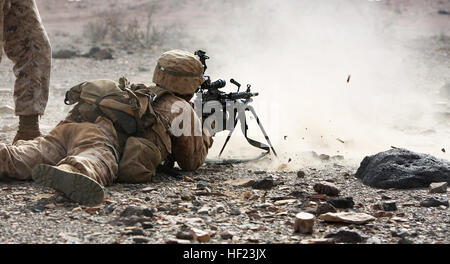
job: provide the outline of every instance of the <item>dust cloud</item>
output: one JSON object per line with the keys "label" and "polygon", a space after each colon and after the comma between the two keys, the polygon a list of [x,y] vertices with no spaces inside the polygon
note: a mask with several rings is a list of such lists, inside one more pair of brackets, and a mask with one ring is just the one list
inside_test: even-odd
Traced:
{"label": "dust cloud", "polygon": [[[357,165],[364,156],[386,150],[393,146],[431,154],[444,158],[449,156],[441,151],[449,142],[448,126],[433,118],[434,104],[432,93],[440,84],[427,79],[425,66],[415,58],[416,54],[404,45],[425,32],[418,32],[402,35],[402,31],[395,27],[396,22],[392,14],[381,8],[379,2],[358,0],[334,1],[309,1],[305,0],[263,1],[250,1],[214,1],[207,13],[199,13],[197,17],[213,16],[215,23],[205,23],[199,31],[191,33],[201,37],[196,44],[207,51],[211,58],[208,71],[213,79],[222,78],[234,78],[244,84],[251,83],[254,91],[261,92],[253,104],[275,147],[279,153],[279,158],[272,157],[250,165],[258,168],[271,170],[284,169],[299,169],[315,162],[308,151],[332,155],[343,155],[347,163]],[[247,157],[257,154],[258,150],[247,144],[240,131],[236,131],[223,157]],[[216,157],[228,132],[222,132],[216,136],[210,157]],[[264,140],[255,124],[250,121],[250,134],[254,139]],[[235,90],[230,84],[227,91]]]}

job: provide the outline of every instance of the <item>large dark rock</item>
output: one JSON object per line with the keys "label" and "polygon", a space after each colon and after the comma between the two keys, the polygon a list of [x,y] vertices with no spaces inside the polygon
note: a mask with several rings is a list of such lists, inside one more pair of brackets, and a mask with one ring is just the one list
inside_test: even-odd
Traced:
{"label": "large dark rock", "polygon": [[436,158],[430,155],[415,153],[405,149],[393,149],[379,153],[375,155],[364,158],[355,176],[363,181],[363,183],[376,188],[394,188],[403,189],[427,187],[433,182],[446,182],[450,183],[450,162],[448,161]]}

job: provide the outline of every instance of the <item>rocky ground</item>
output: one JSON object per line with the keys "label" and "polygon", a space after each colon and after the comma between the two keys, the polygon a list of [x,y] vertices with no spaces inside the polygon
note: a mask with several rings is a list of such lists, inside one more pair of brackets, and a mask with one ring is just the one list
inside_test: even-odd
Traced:
{"label": "rocky ground", "polygon": [[[384,190],[368,187],[353,175],[358,168],[344,161],[321,157],[319,166],[307,165],[300,171],[267,171],[250,169],[245,164],[233,165],[205,165],[194,173],[180,172],[176,175],[159,174],[151,184],[116,184],[107,188],[108,199],[98,207],[87,207],[72,203],[52,190],[40,187],[31,182],[0,182],[0,243],[252,243],[366,243],[370,244],[389,243],[450,243],[450,228],[449,193],[429,193],[429,189],[399,190],[390,189]],[[115,79],[125,74],[135,81],[148,81],[160,48],[139,52],[104,44],[101,49],[109,49],[113,59],[98,60],[92,57],[75,57],[53,60],[50,99],[46,114],[41,119],[42,132],[47,132],[63,118],[69,107],[62,104],[65,91],[72,86],[85,80],[102,78]],[[93,20],[95,12],[82,13],[90,4],[100,9],[105,7],[105,1],[59,1],[53,5],[48,1],[39,4],[43,16],[48,15],[47,21],[49,34],[56,52],[67,48],[80,55],[87,53],[92,45],[72,40],[81,33],[80,22]],[[0,66],[0,73],[3,81],[0,88],[0,142],[7,143],[12,141],[18,121],[13,112],[12,89],[14,77],[11,71],[12,64],[5,59]],[[449,45],[448,36],[435,35],[419,40],[415,48],[419,51],[427,47],[423,53],[435,66],[448,68]],[[296,215],[301,212],[312,213],[316,218],[312,234],[297,233]],[[324,220],[319,215],[334,211],[350,213],[350,223],[332,223]],[[426,207],[423,201],[434,196],[445,201],[442,205]],[[68,16],[62,15],[75,4],[82,5]],[[71,22],[78,25],[75,30],[64,33]],[[363,216],[367,218],[363,223],[355,222],[355,216]],[[147,1],[137,1],[129,10]],[[432,12],[441,10],[446,2],[442,5],[435,7]],[[63,12],[51,12],[58,6]],[[341,199],[333,198],[335,191]]]}
{"label": "rocky ground", "polygon": [[[448,206],[426,207],[419,205],[429,197],[439,197],[448,201],[449,193],[431,194],[426,189],[412,190],[379,190],[365,186],[351,174],[356,170],[326,160],[325,169],[306,168],[301,172],[272,173],[263,171],[251,171],[242,166],[224,166],[208,165],[194,173],[184,173],[178,178],[162,174],[157,179],[158,183],[137,185],[119,184],[107,188],[108,198],[102,206],[86,207],[74,204],[50,190],[41,188],[30,182],[0,183],[1,243],[199,243],[199,241],[213,243],[336,243],[340,242],[357,243],[449,243],[450,217]],[[363,224],[341,223],[330,223],[316,219],[313,234],[294,233],[295,215],[300,212],[316,213],[318,206],[322,207],[331,197],[317,194],[313,188],[316,183],[334,184],[340,191],[339,197],[352,197],[354,204],[343,202],[335,206],[354,208],[335,209],[342,212],[364,213],[374,216],[372,221]]]}

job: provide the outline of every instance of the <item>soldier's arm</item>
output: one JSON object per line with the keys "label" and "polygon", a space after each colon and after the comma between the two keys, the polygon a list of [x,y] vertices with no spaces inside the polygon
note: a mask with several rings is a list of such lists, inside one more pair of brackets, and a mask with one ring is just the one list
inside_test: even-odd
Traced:
{"label": "soldier's arm", "polygon": [[[193,171],[200,167],[204,162],[208,153],[208,149],[212,146],[213,140],[209,133],[206,129],[202,129],[201,121],[200,120],[190,105],[190,104],[185,101],[178,101],[177,106],[172,109],[170,121],[171,121],[172,145],[172,155],[182,169],[188,171]],[[190,121],[191,125],[187,127],[183,125]]]}

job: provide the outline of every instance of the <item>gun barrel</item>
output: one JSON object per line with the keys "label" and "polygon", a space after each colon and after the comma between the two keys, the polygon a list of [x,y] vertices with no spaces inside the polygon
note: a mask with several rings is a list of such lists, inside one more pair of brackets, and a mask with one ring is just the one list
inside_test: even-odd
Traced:
{"label": "gun barrel", "polygon": [[247,99],[252,97],[260,95],[258,94],[260,93],[244,92],[240,92],[236,93],[231,93],[228,95],[228,99],[234,100],[243,99]]}

